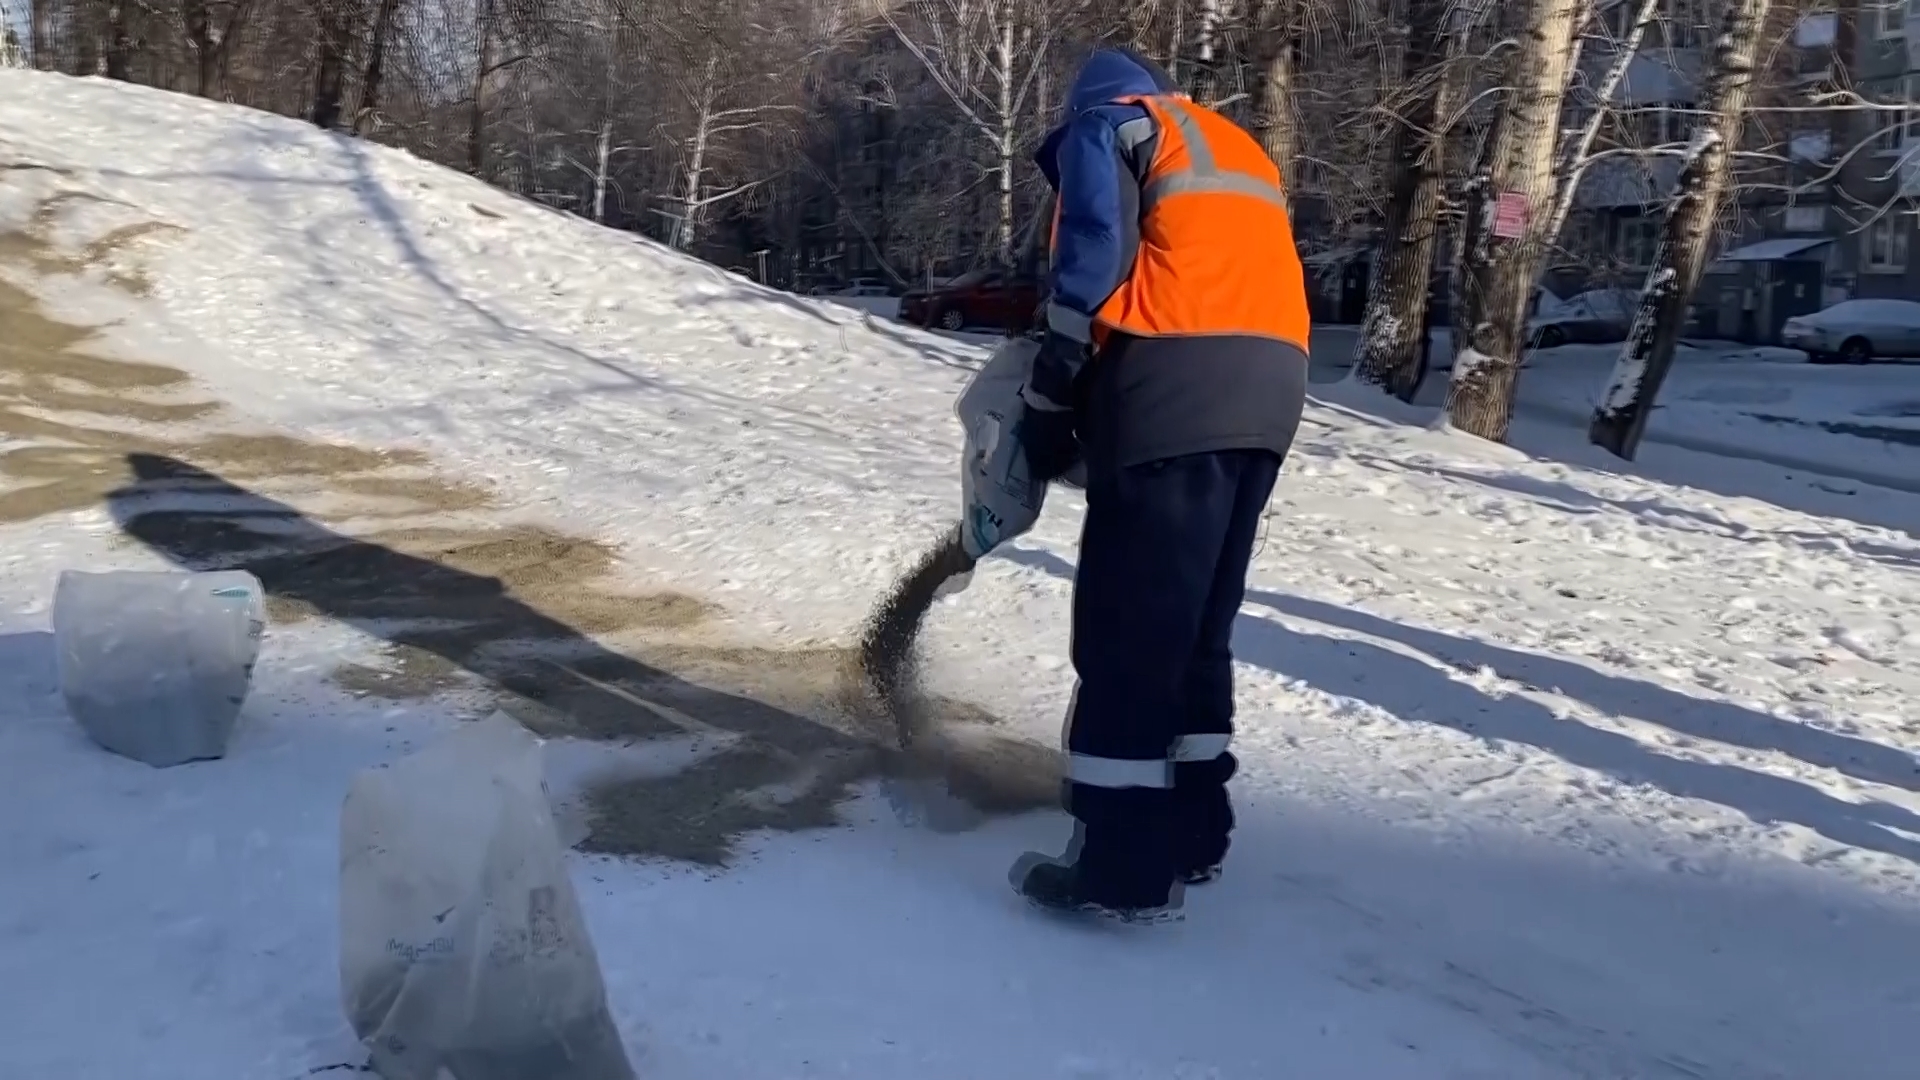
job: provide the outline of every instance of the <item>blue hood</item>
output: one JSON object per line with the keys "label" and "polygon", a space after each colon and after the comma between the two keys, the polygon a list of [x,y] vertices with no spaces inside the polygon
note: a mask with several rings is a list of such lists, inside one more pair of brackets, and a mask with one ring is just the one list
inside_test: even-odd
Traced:
{"label": "blue hood", "polygon": [[1052,182],[1056,180],[1055,156],[1066,127],[1085,112],[1124,96],[1179,93],[1179,85],[1155,62],[1129,48],[1104,48],[1094,52],[1080,70],[1068,92],[1060,124],[1049,134],[1035,154],[1035,161]]}
{"label": "blue hood", "polygon": [[1179,92],[1179,87],[1158,64],[1130,49],[1101,49],[1092,54],[1080,71],[1068,92],[1062,124],[1068,123],[1086,110],[1124,96]]}

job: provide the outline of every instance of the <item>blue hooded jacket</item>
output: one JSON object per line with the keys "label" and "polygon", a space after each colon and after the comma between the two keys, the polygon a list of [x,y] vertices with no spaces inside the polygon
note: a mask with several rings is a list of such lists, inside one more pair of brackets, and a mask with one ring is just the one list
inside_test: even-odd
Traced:
{"label": "blue hooded jacket", "polygon": [[[1123,198],[1123,184],[1131,184],[1117,150],[1116,131],[1124,123],[1150,116],[1139,104],[1115,104],[1115,98],[1179,92],[1178,84],[1154,62],[1129,49],[1100,49],[1087,60],[1069,90],[1060,125],[1051,132],[1034,156],[1036,163],[1058,194],[1060,212],[1050,280],[1052,304],[1073,314],[1064,321],[1080,322],[1096,313],[1130,272],[1139,222],[1125,220],[1138,202]],[[1056,329],[1065,329],[1057,312],[1048,319]]]}

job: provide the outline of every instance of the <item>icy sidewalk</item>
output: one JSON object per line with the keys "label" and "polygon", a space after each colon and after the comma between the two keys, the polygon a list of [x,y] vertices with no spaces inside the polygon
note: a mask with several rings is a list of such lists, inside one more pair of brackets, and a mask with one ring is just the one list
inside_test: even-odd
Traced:
{"label": "icy sidewalk", "polygon": [[[621,1024],[642,1074],[662,1079],[1017,1076],[1086,1080],[1322,1078],[1544,1080],[1560,1077],[1889,1078],[1906,1075],[1898,1017],[1916,988],[1916,925],[1838,892],[1807,891],[1727,866],[1717,875],[1629,869],[1490,837],[1444,840],[1294,803],[1269,784],[1243,791],[1243,824],[1229,878],[1191,895],[1187,922],[1142,932],[1044,919],[1016,901],[1001,879],[1011,851],[1061,842],[1060,822],[1025,818],[961,837],[902,831],[874,798],[844,808],[855,828],[756,840],[741,864],[722,874],[582,855],[573,863]],[[58,714],[42,632],[8,630],[0,639],[0,752],[9,766],[0,801],[0,853],[23,888],[0,895],[0,978],[36,991],[13,1002],[0,1055],[5,1074],[97,1080],[290,1080],[361,1060],[340,1018],[333,946],[338,801],[351,774],[447,729],[448,715],[348,699],[309,680],[366,644],[323,630],[277,635],[262,670],[270,674],[229,761],[156,773],[97,752]]]}
{"label": "icy sidewalk", "polygon": [[[1017,902],[1002,881],[1005,861],[1024,844],[1058,844],[1058,823],[1029,819],[960,838],[905,832],[871,799],[844,808],[856,829],[757,841],[745,863],[717,877],[666,865],[577,856],[574,867],[623,1028],[642,1074],[663,1079],[916,1076],[944,1080],[996,1075],[1133,1078],[1346,1075],[1384,1078],[1560,1076],[1560,1068],[1441,1002],[1386,985],[1342,985],[1348,959],[1286,914],[1285,897],[1256,854],[1244,861],[1242,900],[1196,904],[1196,922],[1163,935],[1134,935],[1043,920]],[[228,760],[158,772],[91,748],[59,711],[45,633],[8,625],[0,637],[0,756],[8,766],[0,801],[0,856],[23,887],[0,895],[0,979],[35,991],[12,1002],[0,1051],[5,1075],[158,1080],[292,1080],[363,1059],[341,1020],[334,948],[339,801],[352,774],[447,730],[449,713],[350,699],[316,681],[315,674],[366,649],[350,635],[318,628],[274,635],[247,723]],[[1282,902],[1271,919],[1244,904],[1265,898]]]}

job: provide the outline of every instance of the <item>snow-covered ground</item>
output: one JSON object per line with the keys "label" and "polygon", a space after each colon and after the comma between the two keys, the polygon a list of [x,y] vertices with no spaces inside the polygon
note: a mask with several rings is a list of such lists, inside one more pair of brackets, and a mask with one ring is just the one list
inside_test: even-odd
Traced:
{"label": "snow-covered ground", "polygon": [[[1427,427],[1428,413],[1325,400],[1314,406],[1273,504],[1238,633],[1242,821],[1227,878],[1189,897],[1187,922],[1129,933],[1060,925],[1019,905],[1003,874],[1021,848],[1058,846],[1066,824],[1042,811],[947,835],[899,825],[860,775],[832,828],[806,828],[804,778],[765,769],[713,801],[726,756],[637,722],[653,698],[791,759],[848,742],[826,722],[835,656],[897,572],[945,527],[958,498],[951,402],[979,348],[774,291],[384,149],[263,114],[106,82],[0,71],[0,282],[0,731],[0,1077],[286,1080],[358,1061],[335,984],[337,814],[349,777],[516,695],[530,722],[601,739],[554,742],[576,766],[651,775],[591,845],[655,855],[576,854],[574,868],[623,1031],[645,1077],[1064,1078],[1902,1078],[1914,1075],[1908,1031],[1920,997],[1920,497],[1666,447],[1630,469],[1578,450],[1542,458]],[[257,568],[278,605],[258,685],[229,758],[157,772],[93,749],[65,717],[52,678],[47,608],[59,569],[235,561]],[[928,643],[930,688],[1040,743],[1055,738],[1068,694],[1067,612],[1080,502],[1064,492],[1035,530],[934,612]],[[551,679],[466,637],[434,604],[540,650]]]}
{"label": "snow-covered ground", "polygon": [[[1705,342],[1681,345],[1646,434],[1653,443],[1717,454],[1738,454],[1793,471],[1817,472],[1920,493],[1920,365],[1901,363],[1848,366],[1812,365],[1799,350]],[[1615,345],[1567,345],[1531,353],[1519,384],[1516,409],[1553,444],[1580,439],[1621,348]],[[1357,328],[1323,325],[1314,329],[1316,379],[1327,383],[1344,377],[1350,365]],[[1421,390],[1421,403],[1437,406],[1444,398],[1452,348],[1448,330],[1436,331],[1431,360],[1435,370]]]}

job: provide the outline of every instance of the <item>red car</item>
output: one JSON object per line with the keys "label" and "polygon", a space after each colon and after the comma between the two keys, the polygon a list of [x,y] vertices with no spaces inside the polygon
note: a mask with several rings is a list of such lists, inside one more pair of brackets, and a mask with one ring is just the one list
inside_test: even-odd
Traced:
{"label": "red car", "polygon": [[954,331],[972,328],[1018,333],[1026,331],[1033,325],[1042,297],[1042,284],[1033,276],[999,271],[973,271],[932,289],[917,289],[907,292],[901,299],[900,318],[907,322]]}

